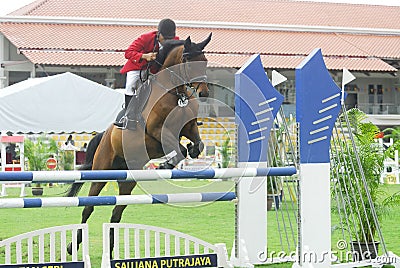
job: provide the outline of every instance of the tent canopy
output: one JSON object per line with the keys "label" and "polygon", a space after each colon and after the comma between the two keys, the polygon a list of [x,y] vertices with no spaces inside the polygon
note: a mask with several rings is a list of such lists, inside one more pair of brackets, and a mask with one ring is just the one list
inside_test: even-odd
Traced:
{"label": "tent canopy", "polygon": [[71,73],[67,72],[62,74],[46,77],[29,79],[0,90],[0,131],[5,132],[10,131],[14,133],[39,133],[43,132],[47,133],[52,132],[58,133],[63,132],[82,132],[103,131],[114,121],[117,114],[121,109],[123,101],[123,94],[104,86]]}

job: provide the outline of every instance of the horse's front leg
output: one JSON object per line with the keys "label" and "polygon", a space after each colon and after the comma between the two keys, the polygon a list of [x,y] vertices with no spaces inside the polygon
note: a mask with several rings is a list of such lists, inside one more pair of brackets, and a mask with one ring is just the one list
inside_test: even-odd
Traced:
{"label": "horse's front leg", "polygon": [[163,163],[162,162],[159,166],[159,169],[172,169],[177,165],[184,159],[187,157],[187,152],[188,154],[187,148],[183,146],[183,145],[179,143],[179,148],[180,154],[176,154],[173,150],[172,153],[169,159]]}
{"label": "horse's front leg", "polygon": [[159,169],[171,169],[178,165],[180,161],[186,158],[187,154],[187,150],[184,146],[180,144],[178,135],[175,132],[175,134],[167,128],[163,127],[165,128],[159,129],[153,129],[152,131],[148,131],[148,134],[151,136],[161,144],[161,149],[167,157],[167,161],[159,165]]}
{"label": "horse's front leg", "polygon": [[[130,195],[137,183],[135,182],[118,182],[119,190],[119,195]],[[110,222],[113,223],[119,223],[121,220],[123,212],[127,206],[125,205],[118,205],[116,206],[115,206],[112,212],[112,214]],[[113,256],[112,254],[114,246],[114,229],[112,228],[111,227],[109,235],[110,239],[110,254],[111,258]]]}
{"label": "horse's front leg", "polygon": [[185,136],[187,138],[192,142],[187,144],[187,149],[189,154],[191,158],[197,158],[204,149],[204,144],[201,139],[199,132],[197,121],[198,120],[191,120],[186,124],[182,130],[181,135]]}
{"label": "horse's front leg", "polygon": [[204,143],[200,140],[198,140],[193,143],[188,143],[187,146],[187,150],[191,158],[197,158],[204,149]]}
{"label": "horse's front leg", "polygon": [[[93,182],[91,185],[88,196],[95,196],[99,195],[99,194],[104,187],[106,183],[104,182]],[[82,212],[82,216],[81,223],[87,223],[87,221],[94,210],[94,206],[85,206]],[[77,233],[77,249],[78,251],[80,245],[82,242],[82,231],[80,228]],[[68,254],[72,255],[73,246],[71,241],[67,246],[67,250]]]}

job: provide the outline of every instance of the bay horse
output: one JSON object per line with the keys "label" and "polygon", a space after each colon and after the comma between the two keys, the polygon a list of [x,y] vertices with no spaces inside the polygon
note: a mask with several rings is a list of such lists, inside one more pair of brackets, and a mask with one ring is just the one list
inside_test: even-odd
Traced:
{"label": "bay horse", "polygon": [[[206,76],[206,70],[207,60],[202,49],[211,41],[211,33],[205,40],[197,44],[192,42],[189,36],[185,41],[172,40],[163,45],[163,54],[160,50],[158,59],[164,62],[159,73],[149,78],[140,89],[144,91],[139,94],[150,92],[142,112],[144,124],[139,124],[136,130],[120,129],[112,125],[103,133],[98,134],[90,142],[87,149],[86,159],[82,169],[94,170],[129,169],[142,169],[149,160],[159,158],[168,154],[171,155],[160,168],[173,168],[189,154],[193,158],[197,158],[205,146],[201,140],[197,123],[198,103],[194,95],[195,91],[202,101],[209,95]],[[130,195],[136,185],[135,181],[124,182],[118,181],[119,195]],[[119,223],[126,205],[116,205],[113,210],[110,223]],[[92,182],[88,196],[98,196],[107,182]],[[81,223],[86,223],[94,210],[94,206],[85,206],[82,212]],[[66,196],[76,196],[83,183],[73,183]],[[180,142],[181,137],[185,137],[191,141],[186,149]],[[82,240],[82,233],[80,230],[77,235],[78,247]],[[113,232],[110,233],[111,252],[113,249]],[[72,255],[72,242],[68,246],[68,252]]]}

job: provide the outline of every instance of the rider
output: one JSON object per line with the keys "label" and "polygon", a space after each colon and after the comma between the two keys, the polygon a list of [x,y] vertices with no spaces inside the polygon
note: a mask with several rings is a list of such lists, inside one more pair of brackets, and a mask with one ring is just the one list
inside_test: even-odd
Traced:
{"label": "rider", "polygon": [[[126,74],[125,99],[125,109],[122,111],[124,114],[120,121],[113,123],[118,127],[125,129],[136,129],[136,125],[138,121],[138,90],[147,77],[142,80],[143,76],[147,76],[147,68],[152,73],[156,73],[157,69],[156,65],[149,66],[150,62],[156,59],[156,56],[162,46],[166,40],[175,39],[179,39],[176,35],[176,26],[174,21],[168,18],[160,21],[158,25],[158,30],[143,34],[133,41],[133,42],[125,52],[126,63],[120,71],[122,74]],[[127,109],[129,104],[133,99],[133,110],[134,108],[133,115],[129,114]]]}

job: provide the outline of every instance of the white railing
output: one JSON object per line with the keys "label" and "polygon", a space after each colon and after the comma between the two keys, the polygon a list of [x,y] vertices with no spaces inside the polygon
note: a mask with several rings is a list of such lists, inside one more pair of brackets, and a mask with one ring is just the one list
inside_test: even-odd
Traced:
{"label": "white railing", "polygon": [[205,254],[213,253],[217,254],[218,267],[232,267],[229,263],[225,244],[211,244],[189,235],[173,230],[158,227],[139,224],[115,223],[105,223],[103,226],[103,253],[102,268],[106,268],[111,267],[110,256],[110,240],[109,235],[112,228],[114,231],[114,253],[113,260],[124,260],[150,258]]}
{"label": "white railing", "polygon": [[[89,252],[88,226],[85,224],[74,224],[72,225],[58,226],[37,230],[19,235],[0,241],[0,251],[4,250],[4,254],[0,258],[0,268],[3,264],[7,265],[16,264],[26,264],[65,263],[72,262],[82,265],[78,267],[91,268]],[[78,250],[77,236],[78,230],[82,230],[83,238],[81,246],[82,250],[80,254]],[[70,241],[72,241],[72,254],[70,257],[67,252],[67,246]]]}
{"label": "white railing", "polygon": [[367,114],[371,114],[376,115],[381,114],[385,115],[390,114],[399,114],[400,109],[398,105],[393,103],[358,103],[357,106],[358,108]]}

